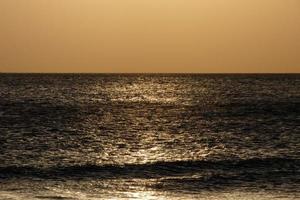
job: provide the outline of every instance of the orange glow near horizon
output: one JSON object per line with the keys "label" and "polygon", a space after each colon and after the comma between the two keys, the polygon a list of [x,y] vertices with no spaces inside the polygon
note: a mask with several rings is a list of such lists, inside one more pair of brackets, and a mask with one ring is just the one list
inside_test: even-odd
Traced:
{"label": "orange glow near horizon", "polygon": [[238,73],[287,73],[300,72],[300,0],[294,0],[150,0],[28,0],[24,1],[16,0],[0,0],[0,72],[159,72]]}

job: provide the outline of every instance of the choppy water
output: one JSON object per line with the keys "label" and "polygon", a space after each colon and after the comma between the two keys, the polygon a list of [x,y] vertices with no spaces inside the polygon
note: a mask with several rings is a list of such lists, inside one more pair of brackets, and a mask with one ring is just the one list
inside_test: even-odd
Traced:
{"label": "choppy water", "polygon": [[8,200],[23,199],[187,199],[300,199],[300,75],[157,75],[85,74],[81,75],[0,74],[0,199]]}

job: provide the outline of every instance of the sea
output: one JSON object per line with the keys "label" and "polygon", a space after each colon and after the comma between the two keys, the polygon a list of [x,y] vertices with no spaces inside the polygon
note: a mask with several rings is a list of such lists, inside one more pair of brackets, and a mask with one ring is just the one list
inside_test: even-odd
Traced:
{"label": "sea", "polygon": [[107,199],[178,200],[190,200],[199,199],[212,200],[235,199],[251,200],[272,199],[300,199],[300,74],[106,74],[1,74],[0,75],[0,200],[103,200]]}

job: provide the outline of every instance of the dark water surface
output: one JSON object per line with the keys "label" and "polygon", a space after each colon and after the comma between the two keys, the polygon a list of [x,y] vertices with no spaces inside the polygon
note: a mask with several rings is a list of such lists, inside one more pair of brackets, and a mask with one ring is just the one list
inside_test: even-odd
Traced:
{"label": "dark water surface", "polygon": [[272,199],[300,199],[300,75],[197,75],[155,74],[151,75],[135,74],[80,74],[0,74],[0,200],[30,199],[72,199],[76,200],[97,199]]}

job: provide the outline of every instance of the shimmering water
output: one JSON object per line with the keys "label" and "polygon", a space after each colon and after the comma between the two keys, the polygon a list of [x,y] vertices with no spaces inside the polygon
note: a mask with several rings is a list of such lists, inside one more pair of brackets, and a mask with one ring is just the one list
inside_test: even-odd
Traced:
{"label": "shimmering water", "polygon": [[0,74],[0,199],[12,200],[22,199],[170,199],[300,199],[300,75],[194,75],[158,74],[154,75],[132,74],[125,75],[119,74],[83,74],[79,75],[65,74]]}

